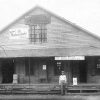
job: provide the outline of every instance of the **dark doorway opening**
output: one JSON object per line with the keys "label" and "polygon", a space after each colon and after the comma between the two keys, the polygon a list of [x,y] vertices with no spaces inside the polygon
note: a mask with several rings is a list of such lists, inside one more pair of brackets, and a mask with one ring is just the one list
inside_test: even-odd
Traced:
{"label": "dark doorway opening", "polygon": [[14,60],[12,59],[4,59],[2,63],[2,83],[12,83],[13,81],[14,67]]}
{"label": "dark doorway opening", "polygon": [[79,64],[79,77],[80,83],[86,83],[87,81],[87,65],[86,61],[80,61]]}

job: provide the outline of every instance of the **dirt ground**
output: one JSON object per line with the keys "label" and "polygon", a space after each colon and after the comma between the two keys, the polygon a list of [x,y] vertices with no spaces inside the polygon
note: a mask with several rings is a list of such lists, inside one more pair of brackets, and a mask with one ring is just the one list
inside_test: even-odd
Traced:
{"label": "dirt ground", "polygon": [[70,96],[72,95],[68,96],[54,95],[0,95],[0,100],[100,100],[100,96],[82,96],[78,95]]}

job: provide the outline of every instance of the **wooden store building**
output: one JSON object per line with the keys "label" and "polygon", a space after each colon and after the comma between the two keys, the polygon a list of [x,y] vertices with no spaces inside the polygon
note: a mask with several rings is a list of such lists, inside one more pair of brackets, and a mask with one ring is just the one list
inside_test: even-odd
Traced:
{"label": "wooden store building", "polygon": [[100,84],[100,38],[96,36],[84,29],[74,24],[69,21],[54,14],[48,11],[43,8],[37,6],[24,14],[2,30],[0,33],[0,83],[2,84],[9,83],[13,83],[14,77],[12,76],[16,75],[17,77],[17,83],[20,84],[40,84],[47,83],[51,84],[58,83],[58,78],[62,70],[65,71],[65,75],[66,73],[68,79],[68,83],[71,84],[73,83],[73,78],[76,77],[77,79],[78,84],[83,84],[81,83],[87,84],[89,83]]}

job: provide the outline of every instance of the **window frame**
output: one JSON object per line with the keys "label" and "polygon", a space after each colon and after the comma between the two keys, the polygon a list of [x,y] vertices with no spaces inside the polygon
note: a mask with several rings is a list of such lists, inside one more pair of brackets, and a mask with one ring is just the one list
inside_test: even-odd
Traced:
{"label": "window frame", "polygon": [[[29,36],[31,44],[32,43],[38,43],[36,42],[42,43],[46,43],[47,41],[47,29],[46,24],[34,24],[36,25],[31,25],[30,28],[30,36]],[[40,28],[35,28],[38,26]],[[36,34],[36,32],[37,32],[37,33]],[[38,32],[39,32],[39,33],[38,34]]]}

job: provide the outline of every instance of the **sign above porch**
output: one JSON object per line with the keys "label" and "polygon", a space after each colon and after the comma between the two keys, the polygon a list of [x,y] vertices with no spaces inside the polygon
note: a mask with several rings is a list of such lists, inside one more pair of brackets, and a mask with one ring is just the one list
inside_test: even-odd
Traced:
{"label": "sign above porch", "polygon": [[45,15],[43,14],[39,14],[41,15],[36,15],[26,16],[25,21],[26,24],[29,25],[42,24],[49,24],[51,21],[50,16]]}
{"label": "sign above porch", "polygon": [[66,57],[55,57],[55,60],[85,60],[85,56],[68,56]]}

